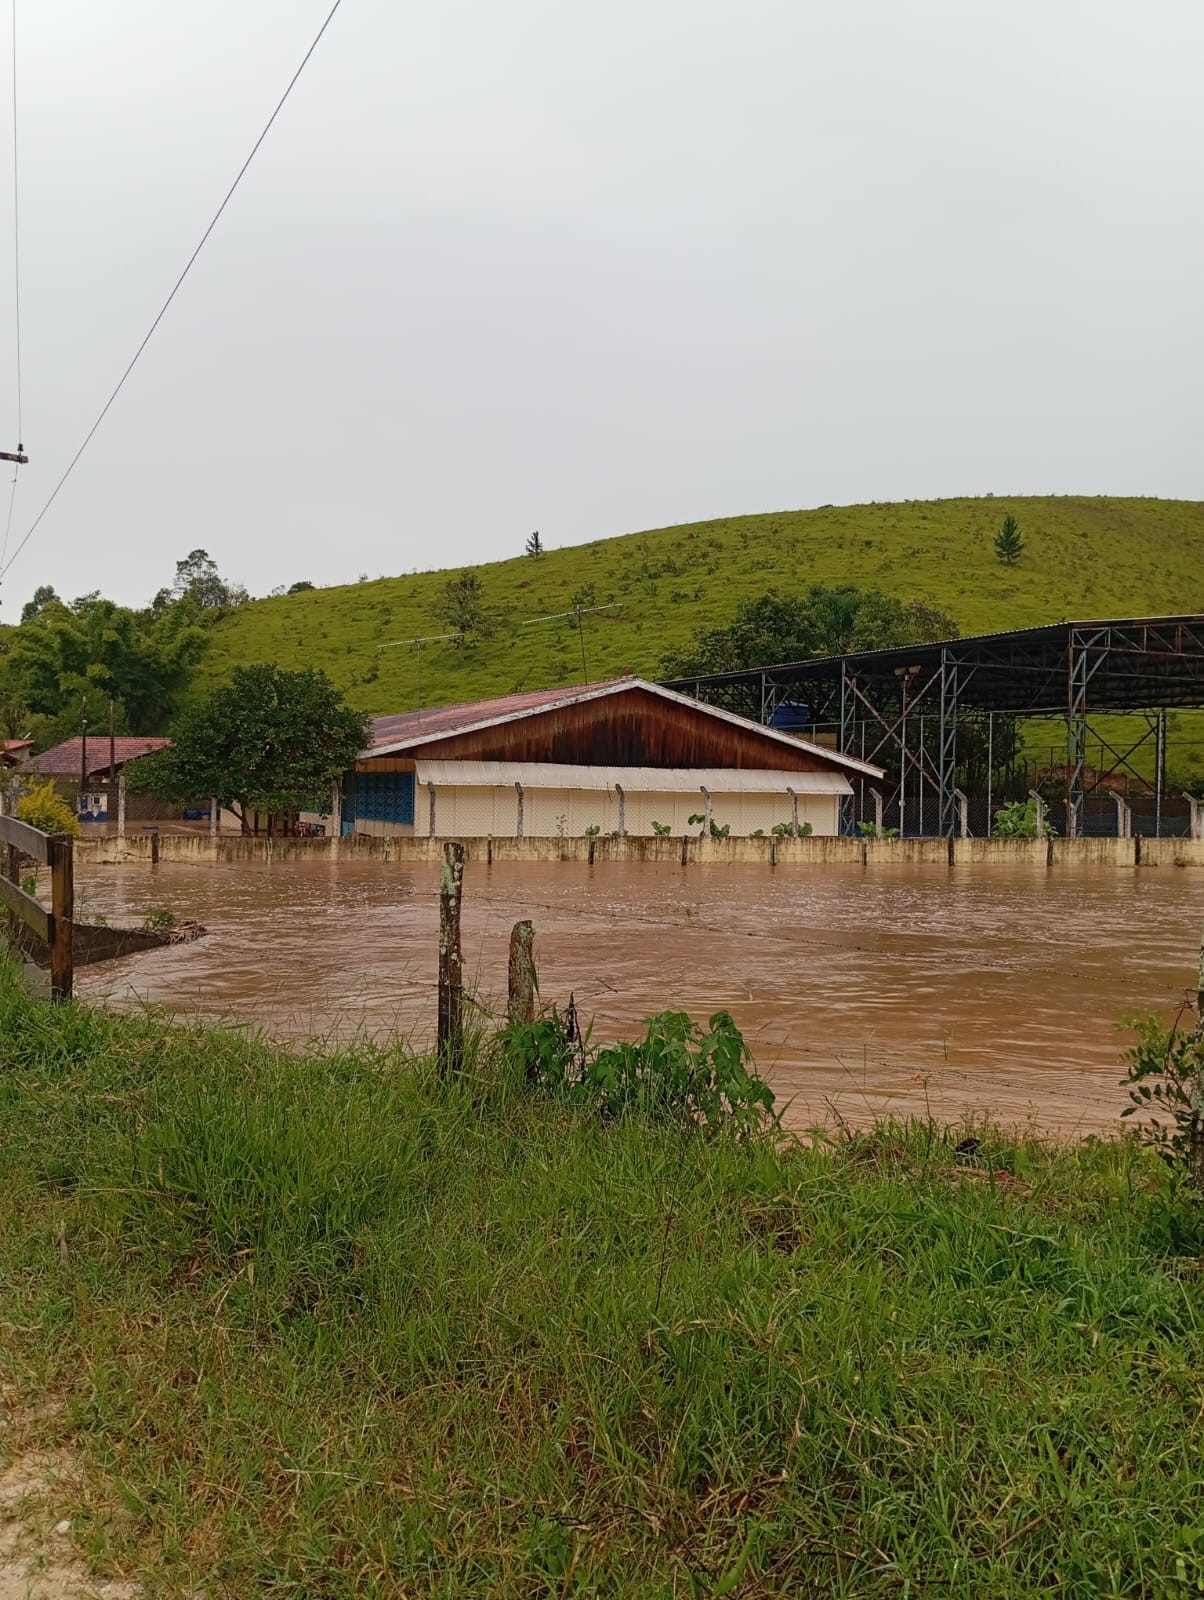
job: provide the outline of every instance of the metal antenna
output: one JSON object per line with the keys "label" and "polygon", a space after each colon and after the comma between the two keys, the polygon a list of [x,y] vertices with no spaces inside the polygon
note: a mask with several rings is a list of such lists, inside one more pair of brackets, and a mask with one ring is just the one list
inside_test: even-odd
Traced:
{"label": "metal antenna", "polygon": [[559,620],[574,617],[578,629],[583,671],[583,679],[587,682],[589,677],[586,656],[582,619],[584,615],[599,613],[618,608],[618,603],[611,603],[590,607],[574,607],[571,611],[534,618],[526,622],[522,626],[529,626],[552,620]]}
{"label": "metal antenna", "polygon": [[417,714],[420,719],[422,708],[422,687],[421,668],[422,650],[425,645],[463,637],[461,633],[447,633],[437,636],[416,636],[412,638],[378,645],[378,652],[391,649],[409,646],[417,651],[417,695],[418,699]]}

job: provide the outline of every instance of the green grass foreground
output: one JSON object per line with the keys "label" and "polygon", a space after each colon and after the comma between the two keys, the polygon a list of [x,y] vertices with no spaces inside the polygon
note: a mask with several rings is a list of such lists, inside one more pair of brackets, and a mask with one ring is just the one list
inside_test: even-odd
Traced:
{"label": "green grass foreground", "polygon": [[1061,1149],[985,1143],[979,1167],[958,1168],[949,1142],[925,1127],[884,1128],[833,1151],[625,1122],[605,1127],[530,1094],[496,1061],[451,1084],[394,1051],[367,1048],[299,1057],[229,1034],[34,1002],[0,966],[1,1365],[10,1401],[45,1407],[33,1427],[79,1451],[86,1479],[72,1533],[100,1570],[141,1576],[149,1593],[249,1596],[1127,1596],[1195,1593],[1204,1581],[1204,1347],[1198,1235],[1189,1205],[1161,1165],[1125,1141]]}

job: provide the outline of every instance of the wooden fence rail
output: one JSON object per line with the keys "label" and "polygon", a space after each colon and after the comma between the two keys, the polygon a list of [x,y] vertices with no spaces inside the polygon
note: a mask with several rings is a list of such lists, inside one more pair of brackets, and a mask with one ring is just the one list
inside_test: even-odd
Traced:
{"label": "wooden fence rail", "polygon": [[[56,1001],[70,1000],[73,984],[72,927],[74,909],[73,886],[73,842],[67,835],[49,835],[17,819],[0,815],[0,906],[50,951],[51,997]],[[21,887],[20,863],[23,856],[51,868],[52,910],[48,913],[36,898],[26,894]]]}

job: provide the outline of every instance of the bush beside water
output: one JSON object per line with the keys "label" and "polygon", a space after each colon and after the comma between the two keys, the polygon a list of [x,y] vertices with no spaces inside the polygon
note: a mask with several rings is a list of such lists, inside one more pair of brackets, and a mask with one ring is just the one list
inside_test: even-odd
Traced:
{"label": "bush beside water", "polygon": [[[534,1087],[508,1052],[485,1054],[458,1080],[385,1047],[289,1054],[239,1034],[32,1002],[0,968],[0,1177],[6,1201],[0,1355],[9,1403],[65,1399],[39,1426],[79,1447],[88,1477],[71,1535],[102,1565],[149,1577],[155,1593],[307,1596],[884,1596],[1181,1595],[1204,1582],[1198,1436],[1204,1351],[1197,1215],[1175,1172],[1128,1140],[1060,1149],[980,1135],[973,1153],[927,1125],[889,1126],[810,1149],[761,1132],[615,1113]],[[697,1032],[665,1048],[699,1052]]]}

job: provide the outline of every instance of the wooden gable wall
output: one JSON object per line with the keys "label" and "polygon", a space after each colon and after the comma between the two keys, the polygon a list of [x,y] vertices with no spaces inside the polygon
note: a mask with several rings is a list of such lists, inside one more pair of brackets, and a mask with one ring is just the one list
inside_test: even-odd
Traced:
{"label": "wooden gable wall", "polygon": [[541,762],[602,766],[693,767],[722,767],[792,771],[832,770],[835,764],[801,748],[794,749],[749,727],[733,725],[696,708],[672,703],[637,687],[590,701],[538,713],[490,728],[434,738],[406,754],[447,759]]}

